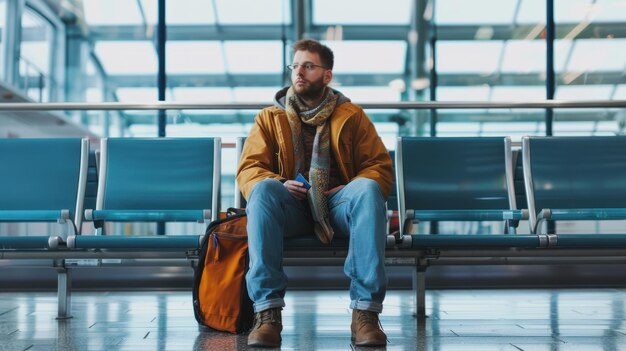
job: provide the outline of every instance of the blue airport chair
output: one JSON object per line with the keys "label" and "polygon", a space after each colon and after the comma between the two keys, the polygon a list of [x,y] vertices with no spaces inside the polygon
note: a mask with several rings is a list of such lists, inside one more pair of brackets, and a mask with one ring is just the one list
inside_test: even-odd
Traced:
{"label": "blue airport chair", "polygon": [[39,235],[13,236],[9,233],[0,234],[0,249],[5,250],[34,249],[55,249],[65,241],[67,237],[78,234],[81,227],[84,196],[86,186],[89,145],[88,139],[0,139],[0,222],[56,222],[60,224],[58,235]]}
{"label": "blue airport chair", "polygon": [[513,170],[511,154],[511,143],[509,138],[443,138],[401,137],[397,139],[396,158],[396,175],[401,235],[408,234],[408,225],[415,220],[432,221],[506,221],[509,232],[514,232],[519,220],[526,219],[528,215],[527,211],[517,209],[513,185]]}
{"label": "blue airport chair", "polygon": [[[103,227],[105,222],[164,222],[183,221],[187,222],[213,220],[217,219],[219,208],[220,167],[221,157],[221,142],[219,138],[151,138],[111,138],[102,140],[101,147],[98,192],[95,210],[86,210],[85,215],[86,219],[94,221],[96,227]],[[174,250],[199,248],[202,235],[140,236],[102,235],[82,235],[68,239],[68,246],[73,248],[92,249],[141,249]]]}
{"label": "blue airport chair", "polygon": [[[522,139],[525,184],[532,232],[540,232],[543,220],[611,220],[626,219],[626,137],[620,136],[608,137],[526,137]],[[612,234],[605,235],[591,234],[559,234],[555,236],[549,236],[555,246],[566,247],[609,245],[618,245],[623,246],[626,235]]]}

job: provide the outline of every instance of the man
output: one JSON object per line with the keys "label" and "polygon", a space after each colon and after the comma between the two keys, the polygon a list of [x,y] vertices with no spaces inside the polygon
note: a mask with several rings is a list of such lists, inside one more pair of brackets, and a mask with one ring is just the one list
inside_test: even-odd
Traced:
{"label": "man", "polygon": [[386,292],[387,280],[384,264],[385,236],[385,201],[392,183],[391,159],[372,123],[361,108],[337,91],[328,87],[333,75],[334,55],[329,48],[313,40],[302,40],[293,45],[293,62],[290,66],[292,85],[279,91],[275,98],[275,106],[262,110],[257,117],[244,146],[237,175],[237,180],[247,201],[250,268],[246,276],[248,292],[254,304],[255,322],[248,338],[248,346],[279,346],[281,342],[282,321],[281,314],[287,282],[282,266],[283,254],[283,237],[315,234],[324,243],[329,243],[334,236],[349,238],[349,249],[343,272],[351,279],[350,291],[352,314],[351,337],[357,346],[386,345],[386,336],[382,330],[378,318]]}

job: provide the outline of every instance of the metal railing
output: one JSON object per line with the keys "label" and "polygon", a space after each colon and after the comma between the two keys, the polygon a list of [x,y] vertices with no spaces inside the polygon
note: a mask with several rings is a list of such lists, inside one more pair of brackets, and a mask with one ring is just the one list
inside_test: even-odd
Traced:
{"label": "metal railing", "polygon": [[[91,103],[61,102],[57,103],[6,103],[0,104],[0,111],[58,111],[81,110],[178,110],[182,109],[189,110],[258,110],[272,105],[264,102],[240,103],[189,103],[167,102],[139,103],[127,103],[113,102]],[[405,102],[375,102],[358,104],[365,109],[474,109],[497,108],[507,109],[526,108],[568,109],[577,108],[626,108],[626,100],[583,100],[577,101],[555,100],[528,100],[530,101],[482,102],[458,101],[435,102],[427,101]]]}

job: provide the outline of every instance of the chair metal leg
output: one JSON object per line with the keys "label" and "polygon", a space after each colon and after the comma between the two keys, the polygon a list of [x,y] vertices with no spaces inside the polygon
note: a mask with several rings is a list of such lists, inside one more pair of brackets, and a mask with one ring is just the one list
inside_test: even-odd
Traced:
{"label": "chair metal leg", "polygon": [[418,318],[422,318],[426,317],[425,310],[425,276],[426,266],[418,265],[413,272],[412,282],[413,284],[413,289],[415,296],[416,315]]}
{"label": "chair metal leg", "polygon": [[58,308],[57,319],[68,319],[73,317],[70,315],[71,299],[71,272],[68,268],[64,267],[57,267],[58,279]]}

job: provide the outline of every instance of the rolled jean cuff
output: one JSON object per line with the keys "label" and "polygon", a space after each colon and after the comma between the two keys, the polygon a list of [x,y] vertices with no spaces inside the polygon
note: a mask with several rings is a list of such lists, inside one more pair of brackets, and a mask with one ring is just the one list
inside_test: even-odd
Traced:
{"label": "rolled jean cuff", "polygon": [[352,309],[363,310],[369,311],[377,313],[381,313],[383,309],[383,307],[382,303],[380,303],[369,301],[357,300],[353,300],[350,304],[350,308]]}
{"label": "rolled jean cuff", "polygon": [[283,299],[281,298],[275,298],[277,299],[273,299],[254,303],[254,313],[258,313],[265,310],[275,308],[279,308],[285,307],[285,303]]}

